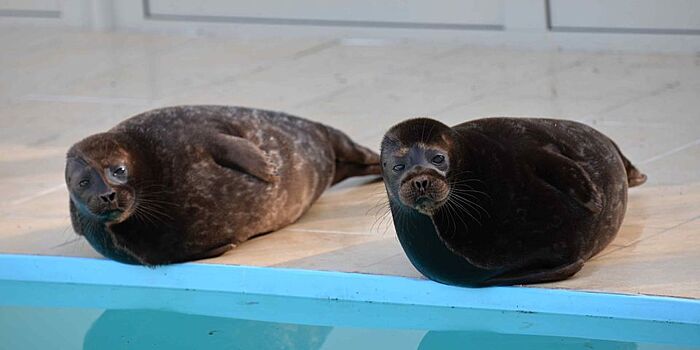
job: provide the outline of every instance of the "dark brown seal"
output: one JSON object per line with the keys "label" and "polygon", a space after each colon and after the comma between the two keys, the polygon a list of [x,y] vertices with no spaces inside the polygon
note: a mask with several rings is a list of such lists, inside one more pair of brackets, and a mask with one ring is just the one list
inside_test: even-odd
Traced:
{"label": "dark brown seal", "polygon": [[378,154],[356,144],[340,131],[324,125],[282,113],[253,109],[219,106],[182,106],[154,110],[133,117],[119,124],[107,132],[91,136],[74,145],[67,153],[66,180],[70,195],[70,210],[74,230],[86,238],[95,249],[105,256],[126,263],[153,265],[166,264],[215,256],[254,236],[276,230],[296,221],[329,186],[350,176],[378,174],[380,170]]}
{"label": "dark brown seal", "polygon": [[464,123],[451,128],[437,121],[429,119],[413,119],[400,123],[389,130],[383,139],[381,158],[386,188],[397,234],[404,250],[415,267],[426,276],[442,283],[462,285],[503,285],[545,282],[565,279],[579,271],[585,261],[605,248],[615,237],[625,214],[628,187],[642,184],[647,179],[622,154],[612,140],[590,127],[573,121],[547,119],[485,118]]}

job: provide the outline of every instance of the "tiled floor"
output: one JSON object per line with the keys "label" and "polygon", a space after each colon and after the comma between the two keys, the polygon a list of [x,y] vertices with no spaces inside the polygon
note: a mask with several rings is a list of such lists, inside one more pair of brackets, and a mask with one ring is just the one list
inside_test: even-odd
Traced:
{"label": "tiled floor", "polygon": [[[71,144],[88,135],[102,131],[129,116],[151,108],[176,104],[228,104],[282,110],[341,128],[358,141],[376,149],[385,129],[406,117],[432,116],[450,124],[482,116],[505,115],[535,115],[575,119],[591,124],[615,139],[625,152],[650,178],[646,185],[631,190],[627,216],[618,238],[571,280],[536,287],[666,295],[700,299],[700,56],[526,51],[473,47],[465,44],[351,39],[323,40],[304,39],[252,40],[77,32],[3,27],[0,31],[0,157],[0,252],[11,253],[98,257],[85,241],[78,239],[70,227],[63,177],[64,153]],[[208,263],[245,264],[397,275],[419,277],[401,251],[388,215],[382,210],[383,184],[359,178],[330,189],[299,222],[278,232],[255,239]]]}

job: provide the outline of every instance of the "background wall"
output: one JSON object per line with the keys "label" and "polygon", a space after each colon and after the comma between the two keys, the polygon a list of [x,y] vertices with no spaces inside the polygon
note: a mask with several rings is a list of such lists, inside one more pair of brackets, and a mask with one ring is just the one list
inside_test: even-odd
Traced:
{"label": "background wall", "polygon": [[99,30],[148,31],[205,34],[316,36],[338,36],[379,38],[396,37],[426,38],[437,40],[466,40],[477,44],[574,49],[593,49],[651,51],[700,51],[700,0],[468,0],[291,0],[287,1],[267,0],[196,0],[0,0],[0,24],[60,25]]}

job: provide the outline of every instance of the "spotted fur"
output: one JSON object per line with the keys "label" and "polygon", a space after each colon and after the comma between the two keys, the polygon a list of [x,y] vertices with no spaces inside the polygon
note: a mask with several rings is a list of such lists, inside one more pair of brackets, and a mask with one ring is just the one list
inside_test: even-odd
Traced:
{"label": "spotted fur", "polygon": [[[115,221],[105,221],[84,210],[75,196],[71,196],[70,210],[75,231],[87,239],[102,255],[127,263],[158,265],[190,260],[221,254],[230,247],[258,235],[277,230],[296,221],[329,186],[350,176],[379,174],[378,154],[353,142],[342,132],[321,124],[282,113],[255,109],[223,106],[179,106],[154,110],[130,118],[105,133],[91,136],[73,146],[68,153],[68,159],[84,159],[99,171],[114,157],[125,154],[134,169],[124,192],[132,194],[136,208]],[[139,215],[138,205],[151,206],[149,214]],[[75,191],[75,179],[70,179],[67,171],[68,190]]]}

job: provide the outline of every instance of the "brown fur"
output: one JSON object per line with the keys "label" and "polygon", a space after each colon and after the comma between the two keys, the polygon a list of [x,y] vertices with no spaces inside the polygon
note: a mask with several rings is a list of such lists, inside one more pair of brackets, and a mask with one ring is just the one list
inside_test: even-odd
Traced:
{"label": "brown fur", "polygon": [[[383,172],[398,235],[407,254],[416,267],[429,277],[446,283],[472,285],[533,283],[557,280],[569,277],[580,269],[585,261],[602,250],[614,239],[625,214],[628,187],[642,184],[647,178],[629,162],[609,138],[586,125],[571,121],[548,119],[487,118],[467,122],[451,128],[431,119],[414,119],[396,125],[386,135],[382,144]],[[416,194],[410,185],[419,175],[423,182],[414,186],[428,189]],[[432,162],[433,154],[443,154],[446,160],[438,165]],[[400,163],[406,168],[398,172],[393,168]],[[415,232],[415,227],[422,227],[422,232]],[[439,255],[455,255],[449,258]]]}
{"label": "brown fur", "polygon": [[[348,177],[379,173],[378,154],[354,143],[341,132],[321,124],[277,112],[225,106],[182,106],[154,110],[128,119],[107,132],[89,137],[73,146],[68,153],[66,179],[71,195],[71,215],[75,231],[86,238],[103,255],[123,262],[154,265],[190,260],[221,254],[231,247],[252,237],[279,229],[296,221],[329,186]],[[109,174],[117,163],[129,169],[128,181],[124,184],[110,182]],[[116,201],[103,208],[99,199],[103,191],[116,191]],[[91,176],[92,184],[84,190],[78,186],[80,179]],[[111,215],[116,217],[100,217],[108,208]]]}

